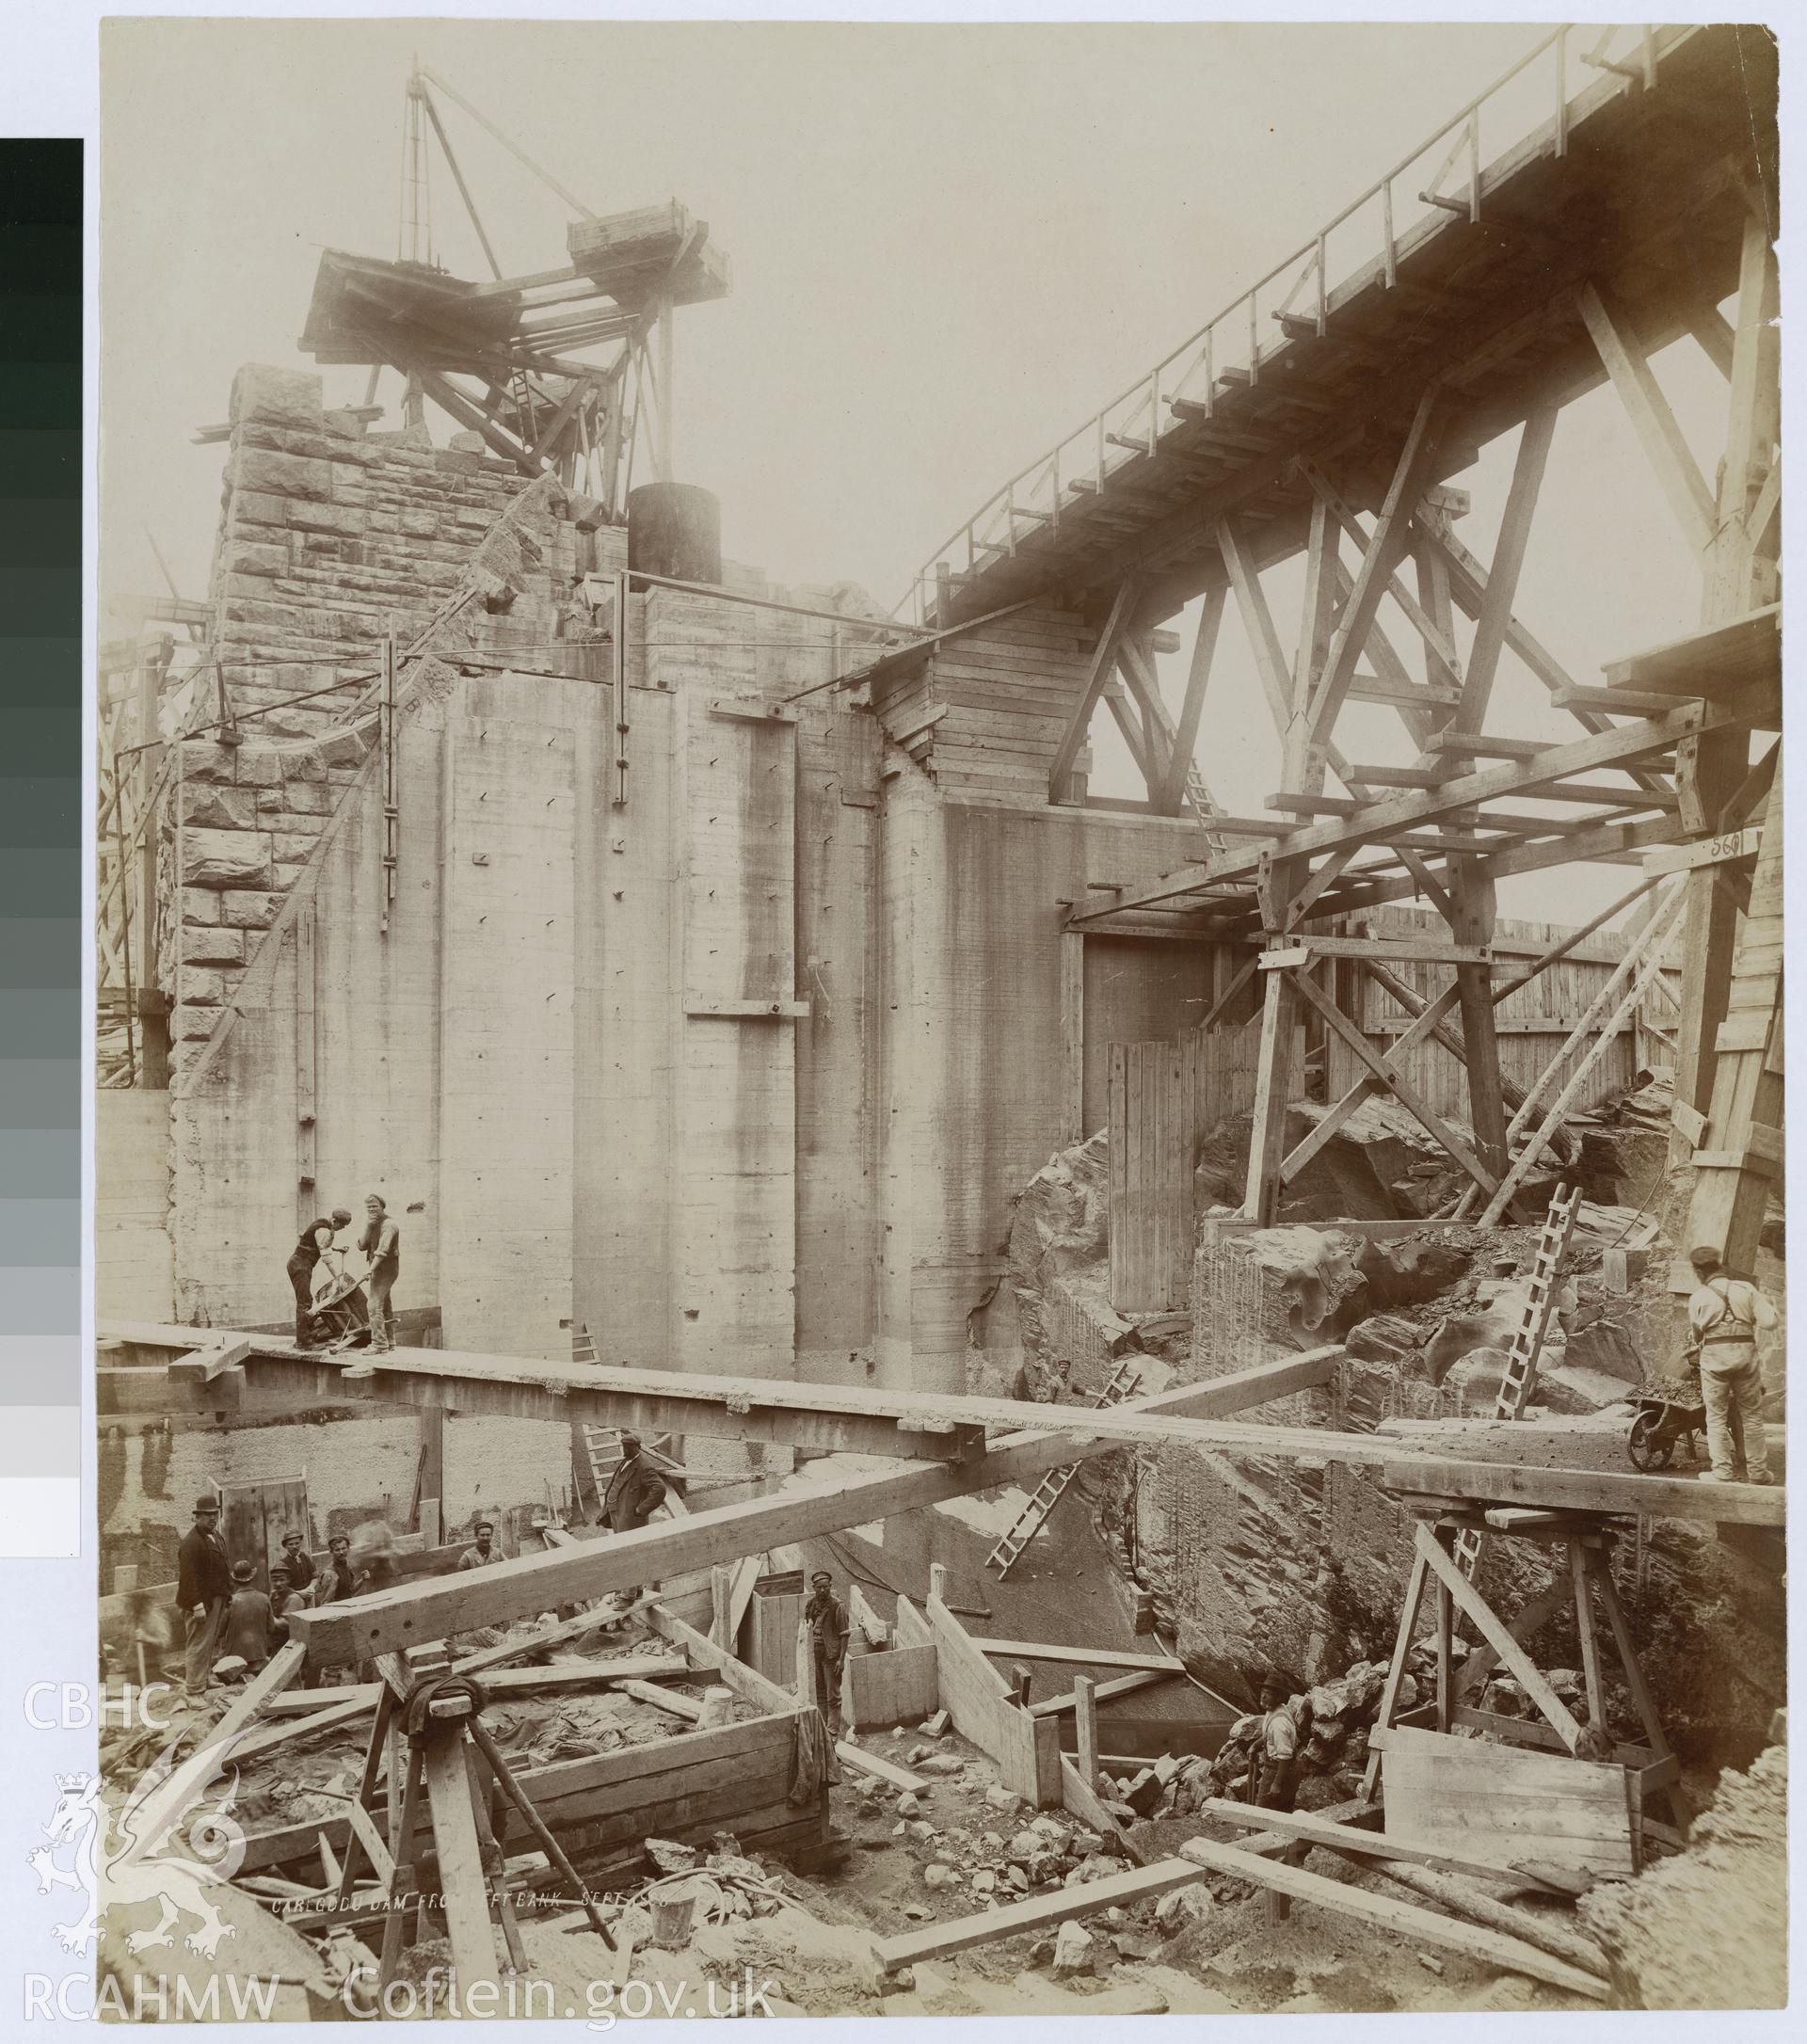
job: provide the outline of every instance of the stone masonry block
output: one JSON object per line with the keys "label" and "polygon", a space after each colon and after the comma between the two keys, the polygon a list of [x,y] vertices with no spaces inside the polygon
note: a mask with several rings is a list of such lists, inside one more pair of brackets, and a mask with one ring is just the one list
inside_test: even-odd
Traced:
{"label": "stone masonry block", "polygon": [[374,748],[377,740],[376,720],[373,717],[333,734],[315,748],[316,755],[326,767],[354,767],[361,763]]}
{"label": "stone masonry block", "polygon": [[232,577],[274,577],[287,574],[291,566],[287,548],[279,544],[234,539],[228,542],[221,551],[219,567],[228,579],[227,586],[231,588]]}
{"label": "stone masonry block", "polygon": [[437,538],[440,528],[440,520],[437,513],[424,509],[404,509],[400,515],[400,529],[403,534],[415,537]]}
{"label": "stone masonry block", "polygon": [[182,743],[180,767],[184,782],[203,781],[231,784],[238,778],[235,748],[219,744],[211,739],[189,739]]}
{"label": "stone masonry block", "polygon": [[286,522],[285,499],[280,495],[260,490],[239,488],[232,493],[230,503],[230,527],[234,528],[242,524],[251,524],[282,527]]}
{"label": "stone masonry block", "polygon": [[223,893],[218,899],[222,921],[230,927],[256,930],[268,927],[274,920],[280,903],[280,896],[274,892],[247,890]]}
{"label": "stone masonry block", "polygon": [[232,476],[235,490],[251,490],[278,495],[283,498],[325,502],[330,495],[331,464],[324,459],[240,445],[232,456]]}
{"label": "stone masonry block", "polygon": [[232,382],[230,416],[233,426],[254,422],[293,431],[319,432],[323,423],[322,393],[324,381],[318,375],[261,364],[246,364],[239,369]]}
{"label": "stone masonry block", "polygon": [[297,784],[324,782],[327,776],[327,764],[315,746],[282,748],[277,755],[280,783],[285,790],[292,790]]}
{"label": "stone masonry block", "polygon": [[228,787],[215,782],[184,782],[182,792],[182,816],[184,823],[216,829],[241,830],[255,829],[258,819],[258,796],[255,788]]}
{"label": "stone masonry block", "polygon": [[247,744],[237,750],[237,780],[240,785],[252,788],[279,786],[283,778],[281,754],[274,746]]}
{"label": "stone masonry block", "polygon": [[217,1007],[224,998],[227,982],[224,974],[216,970],[184,965],[178,969],[175,998],[180,1005],[204,1005]]}
{"label": "stone masonry block", "polygon": [[264,889],[273,885],[273,849],[268,833],[252,830],[193,829],[184,833],[183,882],[188,886],[229,889]]}
{"label": "stone masonry block", "polygon": [[341,502],[312,503],[296,497],[287,503],[288,522],[296,530],[330,533],[341,536],[355,537],[364,534],[368,514],[359,505]]}
{"label": "stone masonry block", "polygon": [[285,819],[296,823],[312,824],[313,828],[273,832],[272,839],[274,852],[279,862],[304,864],[312,854],[322,824],[320,819]]}
{"label": "stone masonry block", "polygon": [[180,920],[184,926],[211,925],[219,922],[222,902],[225,898],[216,890],[184,886],[178,890],[180,901]]}
{"label": "stone masonry block", "polygon": [[335,806],[337,790],[323,778],[318,780],[288,780],[279,789],[258,790],[257,794],[259,822],[264,827],[280,829],[291,827],[279,820],[286,815],[318,819],[328,816]]}
{"label": "stone masonry block", "polygon": [[181,943],[182,963],[185,966],[243,966],[246,954],[246,931],[221,926],[184,926]]}

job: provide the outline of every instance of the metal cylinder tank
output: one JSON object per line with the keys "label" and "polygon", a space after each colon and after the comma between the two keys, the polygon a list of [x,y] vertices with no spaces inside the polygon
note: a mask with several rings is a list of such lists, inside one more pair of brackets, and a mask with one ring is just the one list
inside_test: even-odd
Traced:
{"label": "metal cylinder tank", "polygon": [[633,488],[627,497],[629,569],[685,581],[713,584],[721,583],[720,502],[712,492],[696,486],[655,481]]}

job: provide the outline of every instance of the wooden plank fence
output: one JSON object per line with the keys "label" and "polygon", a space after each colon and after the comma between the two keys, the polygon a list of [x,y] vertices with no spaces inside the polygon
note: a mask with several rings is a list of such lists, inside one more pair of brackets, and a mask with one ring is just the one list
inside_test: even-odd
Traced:
{"label": "wooden plank fence", "polygon": [[[1623,935],[1614,933],[1595,936],[1496,1006],[1501,1076],[1523,1088],[1530,1087],[1614,969],[1626,946]],[[1393,998],[1351,963],[1336,963],[1335,995],[1379,1051],[1389,1052],[1412,1019]],[[1438,1114],[1465,1124],[1469,1113],[1465,1068],[1435,1041],[1426,1041],[1408,1054],[1403,1075]],[[1630,1086],[1635,1073],[1661,1045],[1627,1021],[1591,1075],[1575,1108],[1578,1112]],[[1511,948],[1520,967],[1564,934],[1565,925],[1501,918],[1495,931],[1495,945]],[[1447,935],[1446,926],[1431,913],[1389,908],[1362,918],[1373,935]],[[1363,1068],[1351,1049],[1333,1034],[1325,1044],[1327,1095],[1334,1100],[1357,1080]],[[1428,1000],[1440,993],[1454,976],[1448,966],[1396,959],[1389,969]],[[1568,1059],[1548,1094],[1552,1098],[1586,1054],[1586,1043]],[[1661,1026],[1660,1003],[1653,989],[1651,1020]]]}
{"label": "wooden plank fence", "polygon": [[1116,1310],[1155,1312],[1174,1309],[1186,1299],[1191,1254],[1191,1216],[1190,1124],[1183,1106],[1181,1046],[1174,1042],[1111,1045],[1108,1087],[1110,1253],[1110,1298]]}
{"label": "wooden plank fence", "polygon": [[[1178,1040],[1110,1045],[1107,1126],[1110,1133],[1110,1301],[1118,1312],[1159,1312],[1183,1309],[1189,1301],[1194,1235],[1193,1174],[1203,1141],[1222,1121],[1253,1109],[1260,1027],[1258,1013],[1244,1023],[1182,1031]],[[1289,1093],[1303,1097],[1305,1034],[1296,1034]]]}

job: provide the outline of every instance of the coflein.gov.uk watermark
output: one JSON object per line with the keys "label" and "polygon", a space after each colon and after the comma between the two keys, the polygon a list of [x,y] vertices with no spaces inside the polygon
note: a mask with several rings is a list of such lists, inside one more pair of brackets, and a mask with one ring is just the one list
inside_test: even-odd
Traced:
{"label": "coflein.gov.uk watermark", "polygon": [[[398,1978],[380,1988],[375,1968],[358,1968],[345,1973],[338,1991],[345,2013],[354,2020],[399,2020],[428,2018],[584,2020],[589,2029],[605,2033],[623,2020],[774,2016],[777,1984],[744,1970],[740,1980],[589,1982],[580,2001],[571,1987],[558,1988],[547,1980],[510,1976],[460,1983],[454,1969],[434,1967],[417,1980]],[[127,1980],[104,1973],[26,1974],[23,2013],[25,2020],[173,2022],[276,2020],[283,1977],[276,1975],[208,1975],[200,1980],[141,1972]]]}
{"label": "coflein.gov.uk watermark", "polygon": [[[47,1924],[47,1940],[76,1964],[60,1973],[25,1973],[22,2014],[24,2021],[268,2021],[292,2012],[298,1982],[291,1975],[234,1972],[239,1892],[231,1887],[248,1849],[237,1810],[237,1769],[230,1763],[242,1730],[184,1755],[180,1736],[171,1738],[134,1782],[114,1796],[90,1771],[56,1774],[52,1805],[24,1858],[41,1897],[57,1896],[61,1921]],[[775,2015],[778,1985],[745,1969],[739,1979],[592,1981],[580,1988],[516,1975],[461,1980],[450,1966],[383,1983],[362,1947],[332,1940],[312,1998],[335,1997],[357,2021],[434,2017],[583,2020],[602,2032],[623,2020]],[[162,1683],[113,1694],[78,1682],[33,1684],[23,1699],[24,1719],[34,1730],[81,1730],[112,1724],[153,1733],[168,1730],[173,1693]],[[199,1967],[176,1960],[180,1952],[205,1963]]]}

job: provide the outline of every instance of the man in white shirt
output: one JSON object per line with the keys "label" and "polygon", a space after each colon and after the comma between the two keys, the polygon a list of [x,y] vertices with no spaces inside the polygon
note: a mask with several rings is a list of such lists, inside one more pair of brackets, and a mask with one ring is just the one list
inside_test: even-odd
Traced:
{"label": "man in white shirt", "polygon": [[[1742,1462],[1752,1484],[1770,1485],[1762,1412],[1763,1382],[1756,1344],[1757,1332],[1777,1330],[1780,1318],[1773,1304],[1755,1284],[1724,1271],[1719,1251],[1702,1246],[1689,1253],[1696,1282],[1687,1308],[1699,1358],[1711,1468],[1701,1480],[1724,1483],[1740,1480]],[[1736,1434],[1742,1432],[1742,1454]]]}
{"label": "man in white shirt", "polygon": [[1296,1787],[1297,1724],[1290,1709],[1287,1690],[1271,1676],[1263,1682],[1259,1698],[1263,1714],[1260,1731],[1255,1801],[1259,1806],[1289,1812],[1293,1809]]}

